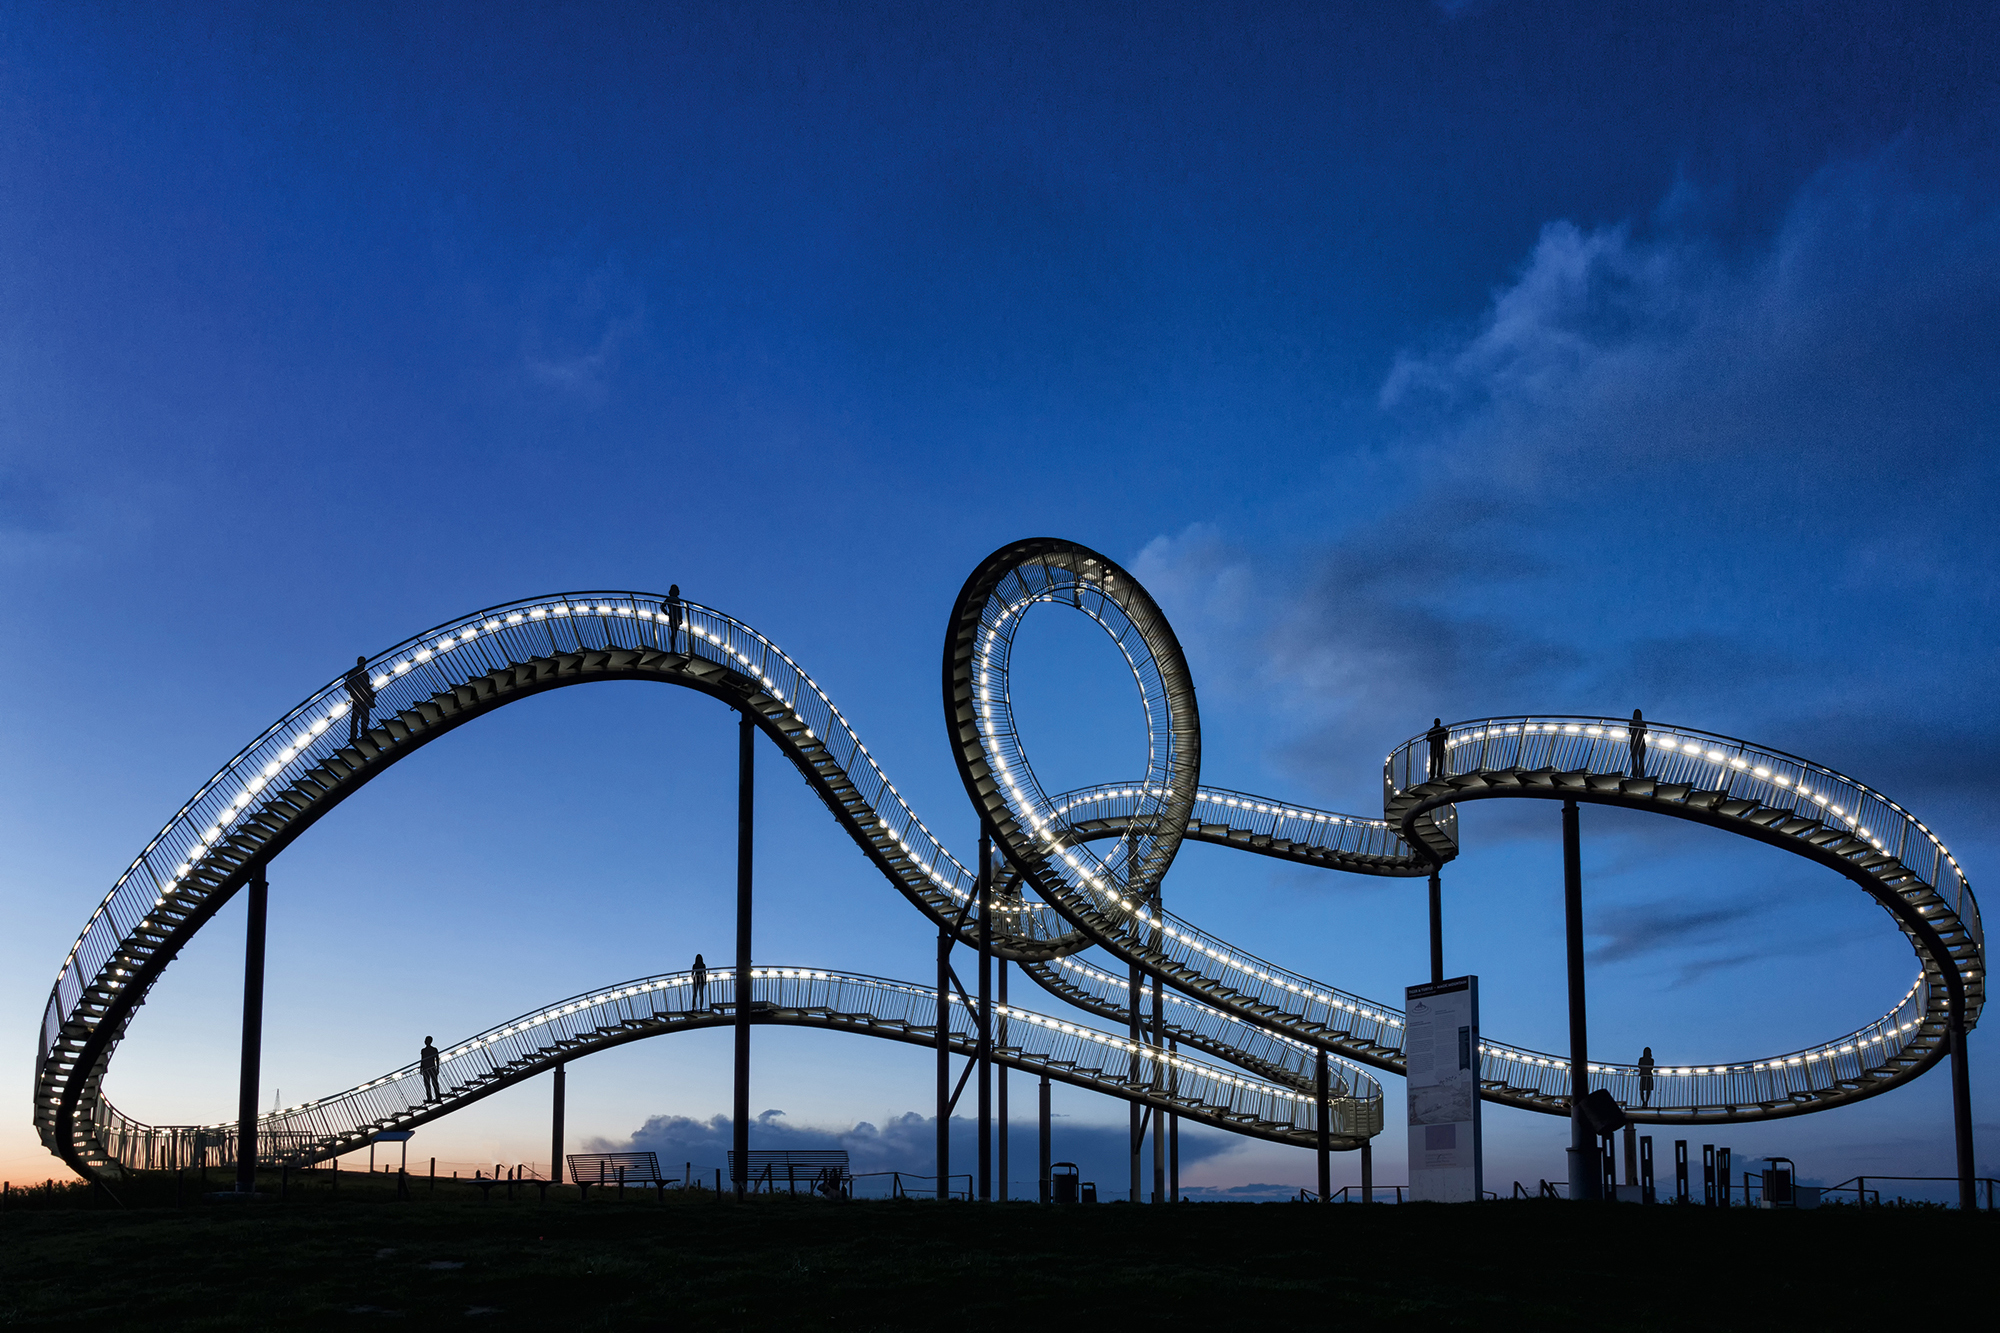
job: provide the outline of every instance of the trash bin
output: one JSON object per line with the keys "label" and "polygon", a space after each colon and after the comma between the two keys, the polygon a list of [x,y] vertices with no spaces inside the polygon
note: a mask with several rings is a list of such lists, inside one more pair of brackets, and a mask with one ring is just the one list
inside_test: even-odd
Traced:
{"label": "trash bin", "polygon": [[1075,1163],[1061,1162],[1051,1166],[1052,1201],[1058,1204],[1073,1204],[1079,1202],[1079,1170]]}

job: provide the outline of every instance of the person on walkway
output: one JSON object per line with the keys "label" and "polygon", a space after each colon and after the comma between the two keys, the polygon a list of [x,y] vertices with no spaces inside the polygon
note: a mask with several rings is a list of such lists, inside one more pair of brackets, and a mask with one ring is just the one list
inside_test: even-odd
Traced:
{"label": "person on walkway", "polygon": [[[669,589],[665,605],[669,626],[669,651],[678,651],[678,641],[685,624],[685,615],[684,604],[677,584],[672,584]],[[691,639],[688,647],[691,652]]]}
{"label": "person on walkway", "polygon": [[420,1071],[425,1087],[425,1101],[441,1100],[439,1085],[440,1054],[434,1045],[432,1036],[426,1036],[420,1056]]}
{"label": "person on walkway", "polygon": [[1637,1066],[1639,1073],[1639,1087],[1642,1108],[1649,1106],[1654,1084],[1654,1071],[1657,1063],[1649,1046],[1644,1049]]}
{"label": "person on walkway", "polygon": [[706,1000],[707,968],[702,955],[698,952],[691,967],[692,997],[691,1008],[705,1008]]}
{"label": "person on walkway", "polygon": [[345,674],[344,683],[349,694],[350,712],[350,731],[349,744],[353,745],[368,728],[376,696],[367,671],[365,656],[357,656],[355,667]]}
{"label": "person on walkway", "polygon": [[1442,723],[1440,718],[1436,718],[1433,727],[1425,734],[1429,744],[1429,761],[1428,776],[1430,780],[1436,780],[1444,775],[1446,767],[1446,749],[1449,733]]}
{"label": "person on walkway", "polygon": [[1636,779],[1644,776],[1647,728],[1640,709],[1634,709],[1629,730],[1630,776]]}

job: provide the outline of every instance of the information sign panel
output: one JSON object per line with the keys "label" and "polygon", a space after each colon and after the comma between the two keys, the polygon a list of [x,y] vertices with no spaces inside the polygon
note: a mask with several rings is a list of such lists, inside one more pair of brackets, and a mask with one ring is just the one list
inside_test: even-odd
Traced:
{"label": "information sign panel", "polygon": [[1473,975],[1407,988],[1405,1041],[1409,1174],[1412,1200],[1447,1202],[1480,1200],[1483,1188],[1483,1151],[1478,1090],[1479,1056],[1478,981]]}

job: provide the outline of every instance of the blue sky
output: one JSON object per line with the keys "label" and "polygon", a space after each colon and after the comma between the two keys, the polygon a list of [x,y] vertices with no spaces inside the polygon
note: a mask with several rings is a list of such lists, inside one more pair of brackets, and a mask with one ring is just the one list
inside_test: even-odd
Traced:
{"label": "blue sky", "polygon": [[[973,824],[944,742],[935,668],[950,599],[984,553],[1019,535],[1068,535],[1128,563],[1172,617],[1197,673],[1208,781],[1366,814],[1379,799],[1379,757],[1438,715],[1628,711],[1739,735],[1822,760],[1891,794],[1945,834],[1978,888],[1993,862],[1996,331],[2000,331],[2000,53],[1991,21],[1960,6],[1288,5],[1242,6],[125,6],[11,5],[0,32],[0,558],[6,573],[0,1052],[0,1164],[13,1179],[51,1169],[27,1122],[33,1036],[50,976],[97,900],[158,826],[235,749],[353,658],[481,605],[560,589],[680,586],[783,643],[827,687],[928,822],[969,854]],[[539,698],[469,727],[354,798],[275,865],[266,1099],[326,1094],[558,996],[729,952],[731,716],[677,692],[621,684]],[[1835,877],[1703,830],[1586,811],[1594,1053],[1726,1060],[1788,1050],[1875,1018],[1916,970],[1883,915]],[[1384,1002],[1425,973],[1421,891],[1190,847],[1174,869],[1170,906],[1246,948]],[[1448,884],[1448,964],[1480,973],[1490,1033],[1551,1050],[1564,1041],[1555,810],[1471,808]],[[762,769],[759,958],[922,978],[931,937],[785,770]],[[218,1119],[231,1111],[241,907],[231,908],[168,972],[112,1068],[112,1099],[146,1120]],[[1100,639],[1051,615],[1024,630],[1017,681],[1030,752],[1054,785],[1123,778],[1139,763],[1139,711]],[[760,1033],[756,1101],[805,1133],[929,1114],[926,1055],[825,1033]],[[1950,1169],[1943,1075],[1846,1111],[1718,1133],[1741,1153],[1788,1152],[1810,1177]],[[571,1073],[573,1132],[615,1141],[728,1110],[727,1038],[698,1036],[600,1055]],[[547,1088],[533,1083],[420,1135],[449,1161],[545,1158]],[[1561,1174],[1561,1121],[1490,1111],[1489,1181]],[[1219,1143],[1187,1172],[1202,1185],[1309,1182],[1305,1153]],[[1991,1174],[1999,1075],[1974,1039],[1981,1174]],[[1060,1132],[1094,1145],[1124,1108],[1064,1093]],[[1401,1178],[1393,1132],[1377,1178]]]}

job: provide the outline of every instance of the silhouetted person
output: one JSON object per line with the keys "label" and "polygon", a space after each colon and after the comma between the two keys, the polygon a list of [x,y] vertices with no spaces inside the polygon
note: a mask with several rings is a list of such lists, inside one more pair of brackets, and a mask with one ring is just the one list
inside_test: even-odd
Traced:
{"label": "silhouetted person", "polygon": [[420,1054],[420,1071],[425,1087],[425,1101],[441,1100],[441,1094],[439,1090],[439,1074],[440,1056],[431,1036],[426,1036],[424,1045]]}
{"label": "silhouetted person", "polygon": [[1634,778],[1644,777],[1647,728],[1640,709],[1634,709],[1629,731],[1630,765],[1630,775]]}
{"label": "silhouetted person", "polygon": [[353,745],[368,728],[376,695],[367,671],[365,656],[357,656],[355,667],[345,674],[344,683],[349,694],[350,710],[350,735],[349,744]]}
{"label": "silhouetted person", "polygon": [[[679,637],[685,626],[685,615],[684,604],[677,584],[672,584],[669,589],[665,605],[670,630],[669,641],[669,651],[677,651]],[[691,640],[688,648],[691,652]]]}
{"label": "silhouetted person", "polygon": [[704,1007],[706,1000],[707,968],[702,955],[698,953],[695,958],[691,969],[692,997],[691,1007],[696,1008]]}
{"label": "silhouetted person", "polygon": [[1444,775],[1446,764],[1446,749],[1449,733],[1439,718],[1434,720],[1434,726],[1425,734],[1429,744],[1429,778],[1434,781]]}
{"label": "silhouetted person", "polygon": [[1639,1087],[1642,1108],[1649,1105],[1654,1083],[1653,1076],[1656,1064],[1650,1047],[1646,1047],[1637,1065],[1639,1073]]}

